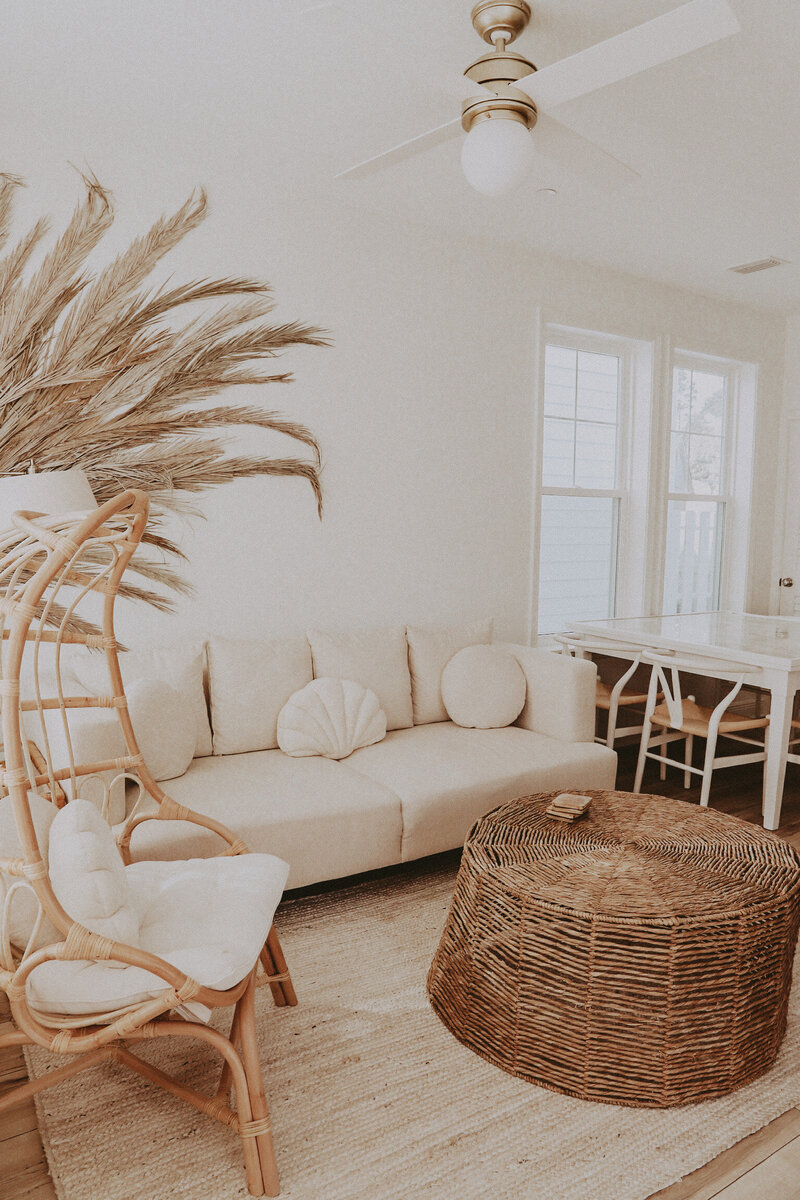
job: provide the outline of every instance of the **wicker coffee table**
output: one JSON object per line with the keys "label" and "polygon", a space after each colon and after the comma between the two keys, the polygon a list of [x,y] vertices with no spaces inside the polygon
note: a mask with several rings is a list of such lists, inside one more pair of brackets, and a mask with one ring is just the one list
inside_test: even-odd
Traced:
{"label": "wicker coffee table", "polygon": [[721,813],[662,797],[594,791],[589,815],[571,826],[544,815],[555,793],[528,797],[501,806],[476,823],[466,845],[446,925],[428,977],[428,993],[434,1010],[459,1042],[519,1078],[580,1098],[635,1106],[666,1107],[720,1096],[755,1079],[773,1063],[784,1035],[794,951],[800,918],[800,859],[792,847],[762,829]]}

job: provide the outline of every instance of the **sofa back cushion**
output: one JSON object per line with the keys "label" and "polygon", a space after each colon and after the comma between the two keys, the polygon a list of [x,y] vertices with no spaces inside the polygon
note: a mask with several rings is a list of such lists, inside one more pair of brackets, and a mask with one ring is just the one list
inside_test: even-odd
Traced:
{"label": "sofa back cushion", "polygon": [[250,752],[277,748],[277,716],[290,696],[313,680],[311,654],[307,640],[303,637],[262,641],[230,639],[214,636],[208,642],[209,682],[213,731],[213,751],[215,755]]}
{"label": "sofa back cushion", "polygon": [[308,635],[313,661],[314,678],[329,677],[353,680],[375,693],[386,716],[386,730],[410,727],[413,723],[412,699],[405,629],[401,626],[372,630],[345,632],[312,631]]}
{"label": "sofa back cushion", "polygon": [[196,729],[192,713],[177,690],[163,680],[136,679],[126,689],[129,714],[140,751],[148,768],[156,781],[166,781],[183,775],[191,765],[196,745]]}
{"label": "sofa back cushion", "polygon": [[443,702],[441,688],[441,678],[444,667],[455,654],[466,646],[490,643],[492,638],[492,619],[471,622],[430,629],[407,627],[408,650],[413,702],[413,723],[419,725],[448,720],[448,715]]}

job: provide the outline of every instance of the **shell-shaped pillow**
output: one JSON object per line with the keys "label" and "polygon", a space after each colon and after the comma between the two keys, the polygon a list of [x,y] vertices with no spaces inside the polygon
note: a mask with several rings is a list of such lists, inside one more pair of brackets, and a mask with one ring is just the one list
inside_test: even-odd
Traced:
{"label": "shell-shaped pillow", "polygon": [[277,741],[281,750],[292,757],[322,756],[338,760],[346,757],[358,748],[378,742],[386,736],[386,716],[375,693],[352,680],[323,677],[314,680],[292,695],[280,711],[277,723]]}

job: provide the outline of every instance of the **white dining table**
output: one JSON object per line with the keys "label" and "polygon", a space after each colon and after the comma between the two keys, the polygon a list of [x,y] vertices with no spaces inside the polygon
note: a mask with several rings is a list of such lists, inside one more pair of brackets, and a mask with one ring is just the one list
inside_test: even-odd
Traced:
{"label": "white dining table", "polygon": [[[686,652],[719,660],[730,660],[758,670],[759,674],[752,682],[770,693],[771,701],[764,770],[762,811],[764,828],[773,830],[779,827],[794,699],[800,685],[800,620],[739,612],[711,612],[649,617],[627,617],[570,623],[569,631],[609,642],[656,650]],[[694,673],[715,676],[712,662],[705,672],[700,664]]]}

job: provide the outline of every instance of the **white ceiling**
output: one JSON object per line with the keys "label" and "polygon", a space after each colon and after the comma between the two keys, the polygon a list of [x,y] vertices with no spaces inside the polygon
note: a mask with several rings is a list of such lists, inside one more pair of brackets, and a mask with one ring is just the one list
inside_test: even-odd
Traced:
{"label": "white ceiling", "polygon": [[[268,205],[273,198],[326,196],[441,227],[486,235],[762,307],[789,310],[800,306],[800,91],[796,66],[800,51],[800,7],[795,0],[730,0],[742,24],[741,34],[559,108],[554,115],[640,172],[642,179],[615,196],[596,191],[541,160],[537,179],[499,201],[474,194],[460,175],[458,140],[364,180],[332,181],[335,172],[459,114],[459,75],[484,48],[469,24],[470,0],[339,0],[304,11],[317,0],[69,0],[15,0],[3,6],[0,79],[3,136],[0,169],[22,173],[32,182],[30,205],[67,175],[66,163],[89,164],[118,196],[135,195],[155,213],[181,197],[194,182],[206,182],[219,207],[244,184]],[[516,46],[540,67],[677,6],[674,0],[532,0],[533,20]],[[771,255],[791,264],[745,278],[729,273],[730,265]],[[557,187],[555,200],[538,193],[539,187]]]}

